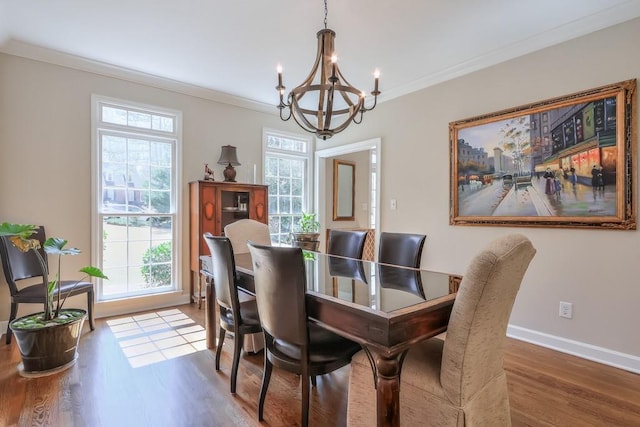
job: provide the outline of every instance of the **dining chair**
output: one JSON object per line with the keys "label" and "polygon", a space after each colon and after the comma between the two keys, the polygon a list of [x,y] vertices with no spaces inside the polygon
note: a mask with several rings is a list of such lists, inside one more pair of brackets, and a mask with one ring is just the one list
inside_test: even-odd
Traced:
{"label": "dining chair", "polygon": [[327,253],[331,255],[336,255],[350,258],[361,259],[363,255],[364,248],[367,231],[357,230],[346,230],[330,229],[329,234],[327,248]]}
{"label": "dining chair", "polygon": [[236,393],[236,382],[240,356],[245,335],[262,332],[255,298],[242,291],[238,291],[236,280],[234,255],[230,240],[226,237],[214,236],[206,232],[203,236],[211,252],[212,264],[212,272],[203,272],[213,279],[215,290],[216,300],[219,306],[219,335],[215,358],[215,370],[220,371],[220,358],[225,337],[226,330],[234,334],[234,349],[232,367],[230,378],[230,393]]}
{"label": "dining chair", "polygon": [[[44,304],[46,300],[47,288],[45,281],[48,271],[44,271],[35,253],[31,251],[23,252],[16,248],[7,237],[3,235],[0,239],[0,252],[5,278],[10,290],[11,306],[8,324],[16,318],[20,303],[31,304]],[[94,331],[94,319],[93,315],[94,299],[94,286],[92,282],[84,281],[78,282],[74,280],[60,280],[59,285],[61,294],[72,296],[87,293],[87,312],[90,328]],[[38,251],[47,265],[47,254],[42,248],[46,239],[45,228],[41,225],[31,237],[39,240],[41,247]],[[10,344],[12,337],[12,330],[7,325],[6,344]],[[41,278],[42,282],[34,284],[30,279]],[[32,284],[26,285],[27,281]]]}
{"label": "dining chair", "polygon": [[[252,219],[242,219],[229,224],[224,227],[224,235],[229,238],[232,246],[234,255],[248,254],[249,250],[247,246],[247,241],[250,240],[257,243],[267,245],[271,245],[271,238],[268,225]],[[255,353],[261,351],[264,347],[263,337],[261,332],[258,334],[248,334],[245,336],[244,349]]]}
{"label": "dining chair", "polygon": [[426,235],[419,234],[401,233],[381,232],[379,240],[378,262],[383,263],[415,268],[419,268],[421,262],[422,252],[426,237]]}
{"label": "dining chair", "polygon": [[349,364],[352,355],[360,349],[360,345],[329,331],[308,319],[306,309],[306,275],[302,249],[297,247],[273,247],[249,242],[248,246],[251,253],[258,309],[265,339],[265,352],[263,377],[259,400],[258,415],[259,421],[263,421],[264,404],[273,366],[300,375],[302,386],[302,426],[308,426],[309,412],[310,378],[328,373]]}
{"label": "dining chair", "polygon": [[[434,338],[418,343],[409,349],[403,364],[400,380],[400,425],[473,426],[511,426],[506,375],[503,366],[503,346],[508,322],[514,301],[524,275],[536,251],[529,239],[520,234],[511,234],[493,241],[473,258],[464,275],[454,303],[445,339]],[[361,352],[353,357],[349,381],[347,425],[351,427],[376,425],[376,395],[371,365],[366,354]]]}
{"label": "dining chair", "polygon": [[224,227],[224,235],[230,239],[233,251],[236,255],[249,252],[247,245],[248,240],[265,245],[271,245],[271,239],[268,225],[252,219],[242,219],[229,224]]}

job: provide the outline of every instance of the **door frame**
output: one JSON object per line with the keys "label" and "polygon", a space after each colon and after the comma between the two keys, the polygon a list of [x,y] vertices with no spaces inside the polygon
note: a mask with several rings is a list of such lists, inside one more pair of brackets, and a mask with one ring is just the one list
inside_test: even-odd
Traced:
{"label": "door frame", "polygon": [[[322,231],[321,235],[326,235],[326,222],[324,217],[326,212],[327,194],[327,184],[328,179],[326,159],[340,155],[358,152],[375,150],[376,154],[376,200],[375,223],[375,235],[379,236],[380,226],[381,173],[381,138],[374,138],[366,140],[328,148],[315,151],[314,156],[314,205],[318,220],[322,224]],[[375,253],[377,253],[377,237],[376,244]],[[369,209],[371,209],[371,203],[369,203]],[[332,173],[331,169],[328,173]]]}

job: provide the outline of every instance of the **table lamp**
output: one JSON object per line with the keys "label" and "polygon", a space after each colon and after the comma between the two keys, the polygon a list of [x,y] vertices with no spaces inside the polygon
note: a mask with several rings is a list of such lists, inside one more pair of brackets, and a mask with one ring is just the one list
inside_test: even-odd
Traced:
{"label": "table lamp", "polygon": [[225,178],[224,182],[235,182],[236,172],[233,166],[237,166],[241,165],[237,159],[236,146],[226,145],[221,147],[222,149],[220,157],[217,163],[223,165],[227,165],[223,173]]}

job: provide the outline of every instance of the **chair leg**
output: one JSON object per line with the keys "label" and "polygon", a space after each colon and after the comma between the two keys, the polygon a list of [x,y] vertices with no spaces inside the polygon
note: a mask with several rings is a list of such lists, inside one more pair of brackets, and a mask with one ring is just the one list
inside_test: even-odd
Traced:
{"label": "chair leg", "polygon": [[312,387],[316,388],[317,386],[317,380],[315,375],[311,375],[310,380],[311,378],[311,383]]}
{"label": "chair leg", "polygon": [[215,370],[218,371],[220,370],[220,358],[223,344],[226,332],[221,326],[219,329],[218,347],[217,345],[215,360]]}
{"label": "chair leg", "polygon": [[309,415],[310,384],[310,379],[307,360],[306,362],[303,357],[302,364],[303,362],[301,379],[302,385],[302,427],[308,427]]}
{"label": "chair leg", "polygon": [[260,422],[264,420],[263,416],[264,402],[269,384],[272,370],[272,363],[268,360],[268,356],[265,348],[264,363],[264,368],[262,384],[259,397],[258,419]]}
{"label": "chair leg", "polygon": [[94,307],[94,294],[93,289],[92,289],[87,292],[87,305],[88,317],[90,328],[91,331],[95,330],[94,321],[93,309]]}
{"label": "chair leg", "polygon": [[7,345],[11,343],[12,336],[12,332],[9,326],[10,323],[16,318],[17,314],[18,307],[18,303],[12,302],[11,304],[10,315],[7,327],[6,338],[6,343]]}
{"label": "chair leg", "polygon": [[232,367],[231,378],[231,393],[234,394],[236,393],[236,385],[237,373],[239,364],[240,356],[242,349],[243,341],[243,335],[236,331],[234,338],[234,351]]}

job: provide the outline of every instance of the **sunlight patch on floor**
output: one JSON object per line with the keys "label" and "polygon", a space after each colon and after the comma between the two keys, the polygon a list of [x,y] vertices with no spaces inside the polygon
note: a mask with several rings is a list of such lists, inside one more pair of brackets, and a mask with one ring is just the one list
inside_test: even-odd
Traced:
{"label": "sunlight patch on floor", "polygon": [[136,368],[194,353],[198,351],[206,350],[206,330],[178,309],[171,309],[144,314],[111,319],[106,322],[119,343],[120,347],[132,367]]}

